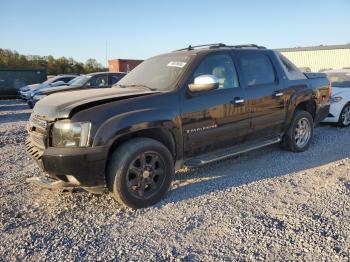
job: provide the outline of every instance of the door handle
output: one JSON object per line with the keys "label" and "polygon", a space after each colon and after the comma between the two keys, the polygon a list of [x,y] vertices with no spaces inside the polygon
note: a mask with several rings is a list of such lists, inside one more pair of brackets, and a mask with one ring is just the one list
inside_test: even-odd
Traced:
{"label": "door handle", "polygon": [[285,93],[281,92],[278,91],[274,93],[275,98],[276,97],[280,97],[284,95],[284,94]]}
{"label": "door handle", "polygon": [[240,98],[241,97],[235,97],[232,102],[235,104],[241,104],[245,102],[245,100]]}

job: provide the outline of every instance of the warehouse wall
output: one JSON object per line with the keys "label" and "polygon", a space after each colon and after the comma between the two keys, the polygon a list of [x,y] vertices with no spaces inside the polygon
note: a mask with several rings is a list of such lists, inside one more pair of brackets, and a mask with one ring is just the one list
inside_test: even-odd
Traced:
{"label": "warehouse wall", "polygon": [[292,51],[280,52],[289,59],[299,67],[309,67],[312,71],[317,72],[321,69],[331,68],[334,69],[340,69],[346,67],[350,67],[350,48],[348,49],[336,49],[324,50],[302,51]]}
{"label": "warehouse wall", "polygon": [[144,60],[140,60],[122,59],[113,59],[115,60],[110,60],[108,61],[109,67],[109,72],[128,72],[130,71],[142,62]]}

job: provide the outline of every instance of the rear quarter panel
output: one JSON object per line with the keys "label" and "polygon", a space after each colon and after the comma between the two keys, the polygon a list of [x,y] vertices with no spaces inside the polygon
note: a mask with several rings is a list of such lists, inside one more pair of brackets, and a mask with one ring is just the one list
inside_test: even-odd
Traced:
{"label": "rear quarter panel", "polygon": [[287,116],[285,128],[286,129],[288,128],[293,118],[294,113],[297,106],[304,102],[309,101],[313,101],[315,105],[315,121],[316,123],[320,121],[320,117],[321,118],[326,116],[320,116],[321,110],[324,114],[328,115],[329,107],[329,101],[328,78],[320,78],[308,79],[294,80],[290,80],[286,81],[287,89],[290,93],[289,94],[289,99],[287,109]]}

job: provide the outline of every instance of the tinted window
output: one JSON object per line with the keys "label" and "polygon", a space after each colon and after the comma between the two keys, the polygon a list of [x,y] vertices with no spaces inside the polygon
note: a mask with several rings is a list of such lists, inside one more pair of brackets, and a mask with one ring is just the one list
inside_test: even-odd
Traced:
{"label": "tinted window", "polygon": [[121,78],[120,76],[114,75],[110,75],[110,85],[112,85],[118,82]]}
{"label": "tinted window", "polygon": [[273,66],[268,56],[264,54],[256,54],[250,53],[252,54],[241,54],[239,57],[240,62],[245,79],[248,86],[254,86],[258,85],[271,84],[275,82],[275,74]]}
{"label": "tinted window", "polygon": [[279,54],[279,57],[282,63],[282,65],[287,76],[289,80],[295,80],[302,79],[306,79],[306,76],[290,61],[284,56],[281,54]]}
{"label": "tinted window", "polygon": [[63,81],[63,79],[61,78],[56,78],[50,82],[53,83],[60,81]]}
{"label": "tinted window", "polygon": [[105,76],[98,76],[91,79],[89,83],[89,86],[96,87],[106,87],[107,85],[107,76],[103,75]]}
{"label": "tinted window", "polygon": [[238,79],[235,67],[232,60],[230,56],[226,54],[218,54],[214,55],[210,55],[203,60],[195,71],[192,77],[192,83],[195,77],[202,75],[206,75],[207,74],[216,76],[219,80],[219,89],[228,88],[233,88],[239,86]]}
{"label": "tinted window", "polygon": [[63,81],[67,83],[75,77],[65,77],[67,78],[63,78],[59,81]]}

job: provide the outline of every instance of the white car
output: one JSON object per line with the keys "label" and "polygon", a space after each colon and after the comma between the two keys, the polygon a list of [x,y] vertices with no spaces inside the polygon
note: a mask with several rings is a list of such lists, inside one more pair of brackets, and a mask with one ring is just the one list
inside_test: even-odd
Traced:
{"label": "white car", "polygon": [[326,73],[332,84],[332,90],[330,111],[328,117],[322,122],[328,122],[335,123],[342,127],[346,127],[350,125],[350,69],[344,69],[340,70],[332,70],[322,72]]}

